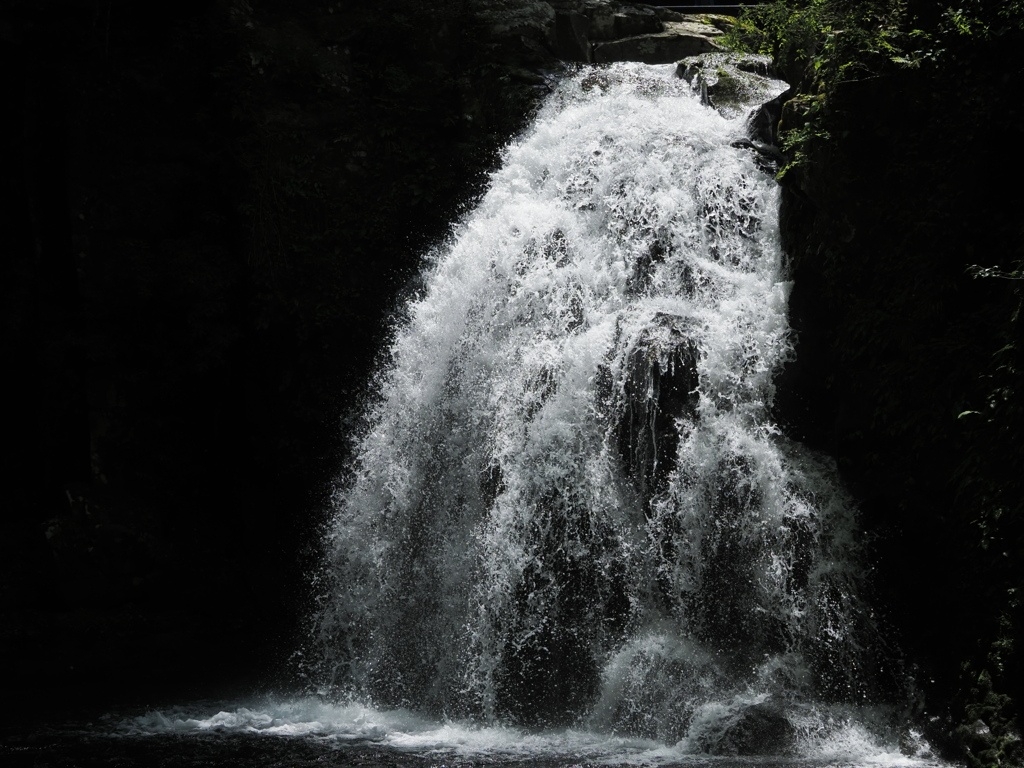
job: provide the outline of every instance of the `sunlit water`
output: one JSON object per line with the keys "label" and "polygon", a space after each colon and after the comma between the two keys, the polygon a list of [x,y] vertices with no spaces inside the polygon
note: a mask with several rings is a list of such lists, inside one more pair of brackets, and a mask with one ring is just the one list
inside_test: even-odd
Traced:
{"label": "sunlit water", "polygon": [[[830,462],[786,438],[773,420],[774,377],[793,356],[787,314],[789,286],[778,236],[776,183],[745,138],[744,109],[727,118],[702,103],[671,68],[623,64],[565,79],[526,134],[510,148],[484,199],[429,261],[419,295],[400,318],[356,452],[359,460],[338,488],[320,581],[321,605],[301,672],[316,697],[204,704],[110,717],[82,728],[79,763],[101,765],[128,755],[143,763],[174,753],[179,764],[218,764],[241,751],[253,765],[529,763],[535,765],[921,765],[935,759],[905,714],[912,687],[862,596],[865,569],[856,513]],[[65,729],[5,755],[29,758],[71,738]]]}
{"label": "sunlit water", "polygon": [[475,763],[538,761],[551,764],[636,765],[680,765],[740,763],[822,765],[846,764],[883,765],[914,765],[923,763],[922,755],[907,756],[880,742],[851,717],[830,723],[828,728],[805,733],[800,758],[715,758],[689,753],[685,744],[668,745],[649,739],[624,737],[579,729],[541,731],[459,722],[441,722],[407,710],[379,711],[359,705],[330,705],[316,698],[279,702],[263,701],[218,711],[217,706],[179,708],[134,716],[112,724],[121,737],[200,733],[312,739],[331,751],[377,750],[377,754],[429,758],[438,762],[456,760]]}
{"label": "sunlit water", "polygon": [[441,722],[407,710],[379,711],[359,705],[330,705],[317,698],[284,700],[258,699],[246,702],[207,702],[133,714],[109,714],[94,720],[15,734],[0,732],[0,762],[6,766],[242,765],[253,766],[374,765],[427,767],[485,765],[573,766],[577,765],[694,766],[799,766],[809,768],[832,766],[910,766],[937,765],[922,742],[905,743],[902,751],[879,740],[852,717],[836,719],[825,732],[807,733],[799,756],[718,757],[689,753],[684,745],[666,745],[655,740],[611,735],[578,729],[563,729],[545,732],[460,722]]}

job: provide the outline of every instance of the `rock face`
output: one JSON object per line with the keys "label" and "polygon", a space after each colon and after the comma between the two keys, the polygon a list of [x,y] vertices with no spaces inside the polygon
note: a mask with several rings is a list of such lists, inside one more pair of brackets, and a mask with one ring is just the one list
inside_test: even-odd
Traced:
{"label": "rock face", "polygon": [[536,0],[485,0],[476,6],[478,18],[483,22],[491,36],[498,38],[508,36],[543,37],[554,22],[556,12],[550,3]]}
{"label": "rock face", "polygon": [[639,61],[652,64],[672,63],[688,56],[723,50],[717,41],[732,22],[731,17],[712,15],[687,15],[659,7],[620,3],[613,0],[556,0],[552,2],[500,0],[482,0],[476,7],[476,14],[492,40],[530,49],[542,57],[544,52],[553,60],[598,63],[621,61]]}
{"label": "rock face", "polygon": [[[698,385],[696,366],[699,355],[689,320],[676,315],[658,314],[657,325],[638,345],[628,361],[629,375],[625,384],[625,394],[618,430],[619,449],[628,472],[646,505],[656,493],[663,491],[669,475],[674,468],[678,445],[678,432],[673,428],[677,418],[692,418],[697,406],[696,390]],[[653,392],[653,399],[644,395]]]}
{"label": "rock face", "polygon": [[[931,67],[892,67],[864,80],[838,83],[827,93],[814,82],[799,83],[802,94],[786,102],[779,129],[829,135],[809,141],[784,176],[780,216],[784,247],[793,264],[790,318],[798,340],[795,365],[780,386],[779,410],[801,440],[834,455],[859,503],[865,529],[877,536],[875,581],[908,658],[935,672],[917,679],[930,711],[953,710],[948,718],[936,716],[925,732],[932,744],[942,744],[957,719],[962,724],[949,748],[969,753],[968,765],[1012,764],[1007,755],[982,754],[996,747],[1003,706],[1020,711],[1024,666],[1020,653],[1024,612],[1005,598],[1019,584],[1024,460],[1020,327],[1021,281],[972,276],[971,264],[996,265],[1009,272],[1021,262],[1021,184],[1021,156],[1007,149],[1024,140],[1024,109],[1018,99],[1006,98],[1004,78],[1019,77],[1022,29],[982,44],[953,49]],[[1016,727],[1002,731],[1007,744],[1020,744]],[[981,712],[992,736],[984,736],[975,725]],[[971,152],[949,152],[950,136]],[[1018,563],[1012,576],[999,563]]]}
{"label": "rock face", "polygon": [[594,45],[593,61],[600,63],[619,61],[639,61],[650,64],[672,63],[686,57],[723,50],[714,40],[723,33],[717,28],[701,22],[698,17],[688,17],[683,21],[664,23],[664,31],[628,37]]}
{"label": "rock face", "polygon": [[[237,663],[260,657],[268,628],[285,633],[297,610],[290,587],[303,581],[304,558],[296,558],[311,491],[326,474],[343,442],[335,427],[367,377],[394,294],[416,267],[421,247],[439,233],[505,141],[521,127],[561,60],[594,61],[594,45],[645,35],[662,35],[683,16],[606,0],[391,0],[385,4],[188,3],[118,14],[95,26],[87,4],[75,3],[54,22],[51,3],[19,3],[0,31],[13,64],[0,70],[16,121],[40,127],[9,146],[11,224],[4,272],[5,334],[18,404],[8,440],[16,447],[7,500],[12,513],[0,521],[0,674],[10,688],[88,690],[81,680],[98,679],[108,691],[141,680],[207,674],[207,648],[245,648]],[[198,606],[180,588],[178,574],[190,573],[203,583],[226,583],[239,571],[257,575],[225,606]],[[573,667],[579,681],[556,696],[588,696],[593,677],[552,635],[540,662],[551,669]],[[140,649],[154,650],[165,662],[155,667]],[[666,392],[676,381],[657,371]],[[249,526],[239,534],[241,509]]]}
{"label": "rock face", "polygon": [[[686,80],[699,93],[704,104],[712,107],[728,118],[736,117],[747,111],[747,138],[739,139],[732,146],[751,150],[759,166],[767,173],[776,174],[784,158],[776,146],[780,113],[792,91],[787,83],[777,78],[770,58],[763,55],[715,52],[686,58],[678,62],[676,75]],[[749,104],[760,104],[751,111]]]}
{"label": "rock face", "polygon": [[680,61],[676,72],[700,92],[702,102],[729,117],[737,116],[745,109],[744,105],[752,102],[767,103],[786,92],[788,85],[783,81],[775,78],[770,58],[762,55],[748,54],[719,53],[699,57],[693,56]]}

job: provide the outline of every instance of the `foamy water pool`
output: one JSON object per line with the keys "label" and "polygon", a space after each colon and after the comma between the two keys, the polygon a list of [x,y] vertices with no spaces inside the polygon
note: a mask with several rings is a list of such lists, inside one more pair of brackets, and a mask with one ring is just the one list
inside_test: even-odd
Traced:
{"label": "foamy water pool", "polygon": [[577,729],[541,731],[433,719],[407,710],[380,710],[357,704],[335,704],[315,698],[265,699],[208,702],[140,711],[107,713],[96,719],[3,734],[0,738],[0,761],[5,765],[241,765],[264,766],[330,765],[431,766],[474,765],[571,766],[575,765],[686,766],[941,766],[923,744],[885,744],[853,721],[836,717],[830,723],[805,726],[793,754],[774,756],[711,756],[694,752],[687,740],[667,745],[653,740]]}

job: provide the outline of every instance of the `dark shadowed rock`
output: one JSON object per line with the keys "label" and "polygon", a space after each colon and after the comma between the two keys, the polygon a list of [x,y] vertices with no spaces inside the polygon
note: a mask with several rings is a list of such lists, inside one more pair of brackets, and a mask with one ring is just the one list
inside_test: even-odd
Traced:
{"label": "dark shadowed rock", "polygon": [[513,48],[526,41],[550,46],[553,40],[556,17],[555,11],[551,4],[537,0],[487,0],[474,7],[474,16],[481,25],[487,40],[492,43],[506,42]]}
{"label": "dark shadowed rock", "polygon": [[615,23],[616,9],[615,5],[605,0],[585,0],[582,6],[582,11],[588,18],[590,22],[590,41],[608,40],[613,39],[617,36]]}
{"label": "dark shadowed rock", "polygon": [[769,699],[760,703],[737,707],[733,712],[719,720],[698,735],[695,740],[697,748],[708,754],[728,756],[766,755],[787,754],[792,748],[796,730],[786,717],[782,706]]}
{"label": "dark shadowed rock", "polygon": [[595,62],[601,63],[619,61],[637,61],[650,64],[672,63],[689,56],[724,50],[716,41],[723,33],[715,27],[696,20],[687,21],[665,23],[663,32],[641,35],[595,44],[593,54]]}
{"label": "dark shadowed rock", "polygon": [[662,32],[664,28],[662,21],[652,8],[645,7],[623,6],[614,16],[614,29],[617,37],[624,37]]}
{"label": "dark shadowed rock", "polygon": [[619,449],[627,471],[642,499],[647,502],[662,489],[675,464],[678,443],[677,420],[691,416],[696,408],[698,379],[696,369],[699,352],[693,337],[690,320],[676,315],[662,314],[655,318],[656,324],[637,344],[627,363],[629,370],[618,428]]}
{"label": "dark shadowed rock", "polygon": [[[566,61],[604,63],[620,61],[637,61],[652,64],[673,63],[685,57],[724,49],[716,42],[736,21],[729,16],[685,14],[662,8],[603,0],[480,0],[475,6],[474,15],[482,25],[487,39],[515,48],[528,44],[542,47],[548,56]],[[540,56],[537,60],[542,64],[545,56]]]}
{"label": "dark shadowed rock", "polygon": [[788,89],[777,97],[763,104],[751,114],[748,120],[748,133],[751,139],[766,145],[774,146],[778,144],[778,128],[782,113],[783,106],[793,93],[793,89]]}
{"label": "dark shadowed rock", "polygon": [[555,18],[555,54],[564,61],[590,62],[590,43],[588,39],[588,34],[590,23],[585,15],[575,12],[558,12]]}

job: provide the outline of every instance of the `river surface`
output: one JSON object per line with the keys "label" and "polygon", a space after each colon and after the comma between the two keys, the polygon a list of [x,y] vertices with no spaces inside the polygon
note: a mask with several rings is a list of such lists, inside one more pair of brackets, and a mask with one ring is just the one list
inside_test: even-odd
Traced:
{"label": "river surface", "polygon": [[191,705],[106,713],[45,725],[10,724],[0,730],[0,765],[16,768],[32,766],[253,766],[356,766],[428,768],[457,768],[461,766],[520,766],[524,768],[558,768],[572,766],[747,766],[813,768],[832,766],[943,766],[927,754],[924,742],[903,745],[907,755],[880,741],[851,718],[833,723],[830,734],[818,734],[815,747],[800,756],[712,757],[685,753],[685,745],[666,745],[650,740],[568,729],[545,732],[506,727],[486,727],[470,723],[439,722],[405,710],[379,711],[356,705],[332,705],[311,697],[283,700],[256,698],[248,701],[198,702]]}

